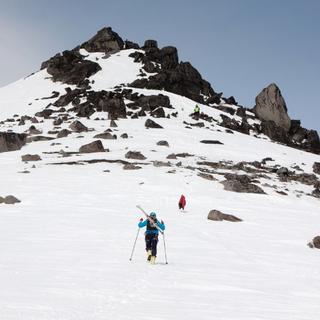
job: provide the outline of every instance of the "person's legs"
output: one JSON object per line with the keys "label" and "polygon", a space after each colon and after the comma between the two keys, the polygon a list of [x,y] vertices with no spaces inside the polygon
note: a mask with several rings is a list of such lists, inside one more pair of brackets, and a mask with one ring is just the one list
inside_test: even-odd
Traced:
{"label": "person's legs", "polygon": [[157,253],[157,247],[158,239],[158,235],[154,235],[152,238],[151,242],[151,246],[152,256],[156,257]]}
{"label": "person's legs", "polygon": [[146,244],[147,258],[148,262],[150,260],[152,253],[152,235],[148,234],[146,234],[145,239]]}

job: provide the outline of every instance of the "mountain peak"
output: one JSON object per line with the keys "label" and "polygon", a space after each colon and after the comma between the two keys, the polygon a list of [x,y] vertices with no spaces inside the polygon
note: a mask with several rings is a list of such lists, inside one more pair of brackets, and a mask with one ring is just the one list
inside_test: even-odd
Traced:
{"label": "mountain peak", "polygon": [[120,50],[124,48],[124,42],[120,36],[115,32],[113,31],[111,27],[105,27],[103,28],[97,32],[97,34],[87,41],[82,44],[81,47],[85,49],[89,52],[108,52],[118,50]]}

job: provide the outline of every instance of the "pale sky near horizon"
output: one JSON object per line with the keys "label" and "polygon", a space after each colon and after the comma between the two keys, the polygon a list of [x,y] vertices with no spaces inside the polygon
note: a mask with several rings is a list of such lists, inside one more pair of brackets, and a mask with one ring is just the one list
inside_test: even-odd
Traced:
{"label": "pale sky near horizon", "polygon": [[320,105],[319,101],[320,85],[320,0],[270,0],[266,1],[254,0],[200,0],[196,1],[180,0],[164,0],[155,2],[150,0],[108,0],[77,0],[31,0],[27,1],[9,0],[0,0],[0,39],[1,43],[0,58],[0,87],[19,79],[39,69],[42,62],[58,52],[72,48],[92,37],[98,30],[105,26],[111,26],[122,38],[137,42],[142,45],[145,39],[157,39],[159,46],[173,45],[178,48],[179,58],[183,61],[190,61],[217,92],[223,92],[226,97],[233,95],[241,105],[252,107],[257,94],[270,83],[275,82],[280,88],[287,104],[289,115],[292,119],[300,119],[305,127],[320,130]]}

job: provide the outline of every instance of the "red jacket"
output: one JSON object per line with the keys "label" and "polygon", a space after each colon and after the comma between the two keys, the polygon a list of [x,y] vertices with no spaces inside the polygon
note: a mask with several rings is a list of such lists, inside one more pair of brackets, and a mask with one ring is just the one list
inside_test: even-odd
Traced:
{"label": "red jacket", "polygon": [[181,195],[179,202],[180,205],[184,207],[185,207],[186,203],[186,200],[184,195]]}

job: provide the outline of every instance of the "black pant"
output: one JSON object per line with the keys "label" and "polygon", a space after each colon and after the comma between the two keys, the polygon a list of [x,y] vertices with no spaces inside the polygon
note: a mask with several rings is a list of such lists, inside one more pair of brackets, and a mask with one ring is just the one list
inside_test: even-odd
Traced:
{"label": "black pant", "polygon": [[157,254],[157,250],[158,236],[157,234],[146,234],[145,237],[146,247],[146,251],[151,250],[152,252],[152,256],[155,256],[155,258]]}

